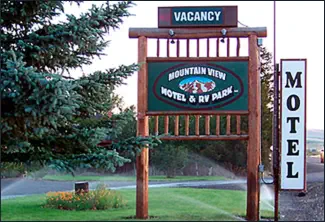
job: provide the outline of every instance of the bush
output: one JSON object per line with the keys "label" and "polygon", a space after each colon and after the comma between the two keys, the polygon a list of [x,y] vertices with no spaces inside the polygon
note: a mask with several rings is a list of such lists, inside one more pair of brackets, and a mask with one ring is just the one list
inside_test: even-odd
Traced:
{"label": "bush", "polygon": [[117,208],[126,206],[126,201],[122,197],[119,192],[107,189],[106,185],[101,184],[97,186],[96,190],[87,192],[81,192],[79,195],[74,192],[51,192],[47,193],[46,198],[46,202],[45,207],[66,210],[104,210],[113,208]]}
{"label": "bush", "polygon": [[164,143],[164,144],[154,150],[152,150],[150,158],[152,163],[156,169],[157,168],[160,171],[164,172],[166,174],[167,178],[172,178],[176,176],[177,172],[178,171],[182,170],[186,165],[188,161],[188,152],[186,148],[182,146],[175,146],[169,143]]}
{"label": "bush", "polygon": [[1,178],[12,178],[17,177],[26,176],[34,178],[41,178],[48,174],[48,170],[47,168],[42,166],[39,162],[30,162],[26,163],[18,162],[1,162]]}
{"label": "bush", "polygon": [[26,170],[25,171],[25,167],[22,163],[8,162],[1,162],[1,178],[9,178],[18,177],[24,174]]}

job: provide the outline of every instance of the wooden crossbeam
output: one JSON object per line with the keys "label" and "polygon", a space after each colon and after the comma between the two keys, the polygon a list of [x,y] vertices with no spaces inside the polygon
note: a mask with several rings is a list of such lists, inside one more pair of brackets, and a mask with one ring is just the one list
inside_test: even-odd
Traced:
{"label": "wooden crossbeam", "polygon": [[191,135],[189,136],[161,136],[160,139],[163,140],[211,140],[248,140],[248,135],[228,135],[230,136],[224,135],[217,136],[215,135],[208,135],[210,136],[204,135]]}
{"label": "wooden crossbeam", "polygon": [[[205,38],[212,38],[223,37],[221,30],[224,28],[194,28],[188,29],[176,28],[173,29],[175,34],[172,38],[178,39],[176,38],[182,39]],[[143,36],[150,38],[163,38],[167,39],[170,38],[169,29],[165,28],[129,28],[129,38],[137,38]],[[236,28],[227,28],[227,37],[248,37],[253,34],[259,37],[267,37],[267,31],[266,27],[254,27],[250,28],[246,27],[238,27]]]}

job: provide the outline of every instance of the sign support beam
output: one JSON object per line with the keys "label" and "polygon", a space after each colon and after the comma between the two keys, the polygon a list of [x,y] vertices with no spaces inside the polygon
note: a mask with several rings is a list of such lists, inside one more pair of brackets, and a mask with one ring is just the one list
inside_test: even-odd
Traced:
{"label": "sign support beam", "polygon": [[279,195],[279,80],[279,71],[278,64],[276,64],[274,74],[274,101],[273,132],[273,167],[274,189],[274,221],[278,221]]}
{"label": "sign support beam", "polygon": [[259,96],[261,92],[260,88],[259,71],[258,65],[259,63],[259,59],[257,41],[257,36],[252,34],[249,38],[249,74],[248,83],[249,81],[248,104],[249,114],[248,118],[249,126],[248,125],[249,136],[247,152],[248,153],[247,158],[247,210],[246,214],[247,220],[252,221],[259,221],[259,201],[260,195],[259,172],[261,140],[260,130],[261,128],[261,112],[260,108],[261,102]]}
{"label": "sign support beam", "polygon": [[[147,92],[148,94],[147,85],[147,67],[146,63],[147,51],[147,38],[143,36],[138,38],[138,61],[141,65],[140,69],[138,72],[138,119],[137,132],[138,136],[149,136],[148,116],[144,115],[147,109]],[[148,184],[149,162],[149,157],[148,148],[144,147],[140,155],[136,159],[136,169],[137,173],[136,178],[136,219],[148,219]]]}
{"label": "sign support beam", "polygon": [[273,74],[274,82],[274,93],[273,116],[273,168],[274,190],[274,221],[278,222],[279,210],[279,167],[280,169],[279,162],[279,71],[278,64],[276,64],[276,1],[274,1],[273,4],[273,16],[274,22],[273,29],[274,27],[273,37],[274,43],[273,47],[274,47],[273,53],[274,65],[274,76]]}

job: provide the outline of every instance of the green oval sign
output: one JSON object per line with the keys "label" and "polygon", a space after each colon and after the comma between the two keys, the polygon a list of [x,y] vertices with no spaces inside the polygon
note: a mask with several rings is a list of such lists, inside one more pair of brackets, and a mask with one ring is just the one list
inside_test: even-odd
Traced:
{"label": "green oval sign", "polygon": [[[149,79],[148,84],[149,88],[148,105],[148,111],[165,111],[188,110],[212,110],[223,109],[232,104],[237,103],[238,105],[233,108],[230,107],[230,110],[247,110],[247,61],[244,65],[228,67],[222,64],[218,64],[215,62],[198,62],[194,63],[184,62],[171,62],[157,63],[148,63]],[[246,72],[246,76],[241,74]]]}

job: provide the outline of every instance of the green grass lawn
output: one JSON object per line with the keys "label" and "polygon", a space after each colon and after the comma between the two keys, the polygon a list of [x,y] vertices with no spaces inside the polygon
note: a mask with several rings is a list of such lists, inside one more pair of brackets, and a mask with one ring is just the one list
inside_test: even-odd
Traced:
{"label": "green grass lawn", "polygon": [[[151,188],[149,191],[149,216],[159,217],[149,220],[160,220],[205,221],[210,220],[214,221],[227,220],[233,221],[242,219],[237,216],[245,217],[246,211],[246,191],[240,191],[221,190],[205,189],[183,188]],[[135,198],[136,194],[135,190],[124,189],[120,191],[124,198],[128,200],[128,206],[124,208],[101,211],[66,211],[54,209],[41,208],[45,200],[45,195],[40,195],[4,200],[1,201],[1,215],[3,221],[13,220],[18,221],[24,221],[28,220],[37,221],[57,220],[64,221],[68,221],[72,220],[79,221],[86,221],[103,220],[105,221],[128,220],[124,218],[135,216]],[[261,217],[273,217],[273,212],[272,207],[261,204]]]}
{"label": "green grass lawn", "polygon": [[[132,176],[77,176],[73,177],[72,175],[47,175],[42,179],[47,180],[68,181],[136,181],[136,177]],[[222,180],[226,180],[226,178],[221,176],[177,176],[174,178],[168,178],[165,176],[149,176],[149,181],[180,181],[209,181]]]}

